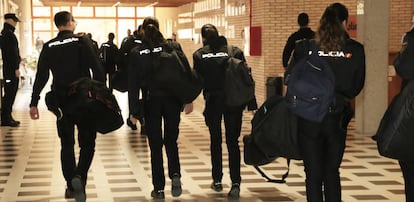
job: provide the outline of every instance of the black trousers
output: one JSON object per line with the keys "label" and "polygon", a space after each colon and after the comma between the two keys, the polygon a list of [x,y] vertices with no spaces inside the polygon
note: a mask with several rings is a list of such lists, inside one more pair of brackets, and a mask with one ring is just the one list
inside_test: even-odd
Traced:
{"label": "black trousers", "polygon": [[342,161],[345,148],[346,132],[341,126],[341,114],[335,114],[333,115],[328,115],[322,123],[315,123],[299,118],[299,142],[304,164],[306,176],[306,184],[307,202],[320,202],[324,201],[331,202],[341,202],[341,188],[339,168]]}
{"label": "black trousers", "polygon": [[[95,148],[96,131],[89,126],[89,124],[80,123],[80,121],[77,121],[73,115],[64,112],[63,118],[57,121],[57,126],[58,134],[60,138],[61,142],[61,164],[64,177],[67,183],[67,187],[71,187],[71,179],[76,175],[80,175],[86,184],[87,177],[88,171],[91,165],[94,156]],[[77,136],[80,149],[78,164],[76,165],[74,148],[75,142],[75,125],[77,126],[78,132]]]}
{"label": "black trousers", "polygon": [[403,174],[405,189],[406,202],[410,202],[414,201],[414,162],[409,162],[401,161],[400,159],[399,163]]}
{"label": "black trousers", "polygon": [[224,106],[224,100],[222,96],[209,96],[206,100],[204,114],[205,118],[205,122],[209,129],[211,143],[210,147],[212,167],[212,176],[214,181],[221,181],[223,176],[222,149],[222,119],[224,118],[225,133],[227,149],[228,151],[230,176],[232,183],[241,183],[240,166],[241,158],[239,144],[239,139],[241,131],[243,107],[228,107]]}
{"label": "black trousers", "polygon": [[[163,155],[162,151],[164,144],[168,161],[168,174],[171,179],[174,174],[181,176],[179,155],[177,143],[179,132],[180,115],[181,113],[182,105],[175,97],[169,96],[152,96],[145,100],[145,113],[144,117],[145,117],[147,133],[151,154],[152,182],[155,190],[164,190],[165,184],[165,179],[163,161]],[[162,123],[164,123],[164,133],[162,130]]]}
{"label": "black trousers", "polygon": [[4,84],[4,93],[1,105],[1,121],[4,122],[10,122],[12,119],[12,108],[15,101],[15,99],[19,84],[19,78],[15,77],[14,77],[10,79],[5,79],[3,80]]}

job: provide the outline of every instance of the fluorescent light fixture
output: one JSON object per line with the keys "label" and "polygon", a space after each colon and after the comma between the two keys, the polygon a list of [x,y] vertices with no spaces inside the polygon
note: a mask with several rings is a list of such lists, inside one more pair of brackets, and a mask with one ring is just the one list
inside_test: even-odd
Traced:
{"label": "fluorescent light fixture", "polygon": [[158,4],[158,2],[154,2],[154,3],[148,5],[145,7],[152,7]]}
{"label": "fluorescent light fixture", "polygon": [[119,1],[117,2],[116,3],[111,6],[114,7],[118,6],[121,2]]}

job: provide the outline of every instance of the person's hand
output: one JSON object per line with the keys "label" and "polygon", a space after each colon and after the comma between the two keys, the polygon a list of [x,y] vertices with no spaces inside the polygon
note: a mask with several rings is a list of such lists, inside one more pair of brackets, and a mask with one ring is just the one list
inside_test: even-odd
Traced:
{"label": "person's hand", "polygon": [[188,114],[192,112],[193,110],[193,103],[187,103],[189,104],[185,104],[184,109],[185,114]]}
{"label": "person's hand", "polygon": [[32,120],[34,120],[39,119],[39,115],[38,108],[34,106],[32,107],[30,107],[30,116]]}
{"label": "person's hand", "polygon": [[21,70],[17,69],[16,68],[15,73],[16,78],[20,78],[20,74],[21,76],[20,72],[20,71]]}
{"label": "person's hand", "polygon": [[129,118],[132,124],[136,124],[138,120],[137,118],[136,118],[132,115],[130,115]]}

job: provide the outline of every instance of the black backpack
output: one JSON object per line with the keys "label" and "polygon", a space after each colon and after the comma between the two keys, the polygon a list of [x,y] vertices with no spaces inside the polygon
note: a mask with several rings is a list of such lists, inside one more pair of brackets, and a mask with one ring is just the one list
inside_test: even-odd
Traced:
{"label": "black backpack", "polygon": [[107,88],[105,84],[87,77],[85,77],[75,81],[69,86],[68,97],[72,106],[72,111],[79,120],[88,123],[92,127],[96,129],[96,131],[102,134],[105,134],[116,130],[122,126],[124,122],[122,117],[121,110],[115,97],[111,92],[109,88]]}
{"label": "black backpack", "polygon": [[184,54],[180,49],[175,47],[174,43],[168,40],[164,50],[154,59],[154,63],[152,75],[151,83],[154,87],[166,90],[179,99],[182,104],[190,103],[198,97],[201,92],[202,88],[202,80],[190,66],[186,59]]}
{"label": "black backpack", "polygon": [[277,95],[273,95],[266,100],[263,104],[256,112],[251,122],[252,126],[251,134],[243,136],[244,148],[244,162],[248,165],[252,165],[265,178],[270,182],[284,183],[289,173],[289,169],[281,180],[270,179],[260,170],[259,166],[268,164],[280,157],[288,159],[288,169],[289,167],[290,159],[301,160],[301,155],[299,149],[297,135],[298,135],[297,128],[297,117],[287,107],[284,97]]}
{"label": "black backpack", "polygon": [[251,69],[246,62],[234,57],[233,46],[227,46],[229,59],[228,57],[226,68],[225,66],[224,90],[225,96],[225,101],[227,106],[241,106],[246,104],[255,98],[255,83],[251,73]]}
{"label": "black backpack", "polygon": [[394,59],[393,64],[398,75],[405,80],[407,80],[414,79],[414,56],[413,58],[414,50],[414,34],[407,32],[405,36],[404,35],[403,43],[401,49]]}
{"label": "black backpack", "polygon": [[307,120],[315,122],[321,122],[325,116],[329,111],[330,106],[335,102],[335,76],[330,66],[326,60],[318,55],[318,50],[312,40],[310,46],[311,53],[301,59],[292,66],[287,81],[287,85],[286,100],[288,104],[288,108],[297,115]]}

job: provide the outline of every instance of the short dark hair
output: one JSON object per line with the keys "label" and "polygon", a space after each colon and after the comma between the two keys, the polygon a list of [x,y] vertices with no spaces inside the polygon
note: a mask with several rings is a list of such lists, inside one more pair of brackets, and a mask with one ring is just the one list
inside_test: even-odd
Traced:
{"label": "short dark hair", "polygon": [[113,40],[115,37],[114,33],[112,32],[111,31],[108,35],[108,39],[111,40]]}
{"label": "short dark hair", "polygon": [[302,26],[307,26],[309,22],[309,17],[307,13],[301,13],[298,15],[298,19],[297,20],[299,25]]}
{"label": "short dark hair", "polygon": [[202,26],[201,30],[201,34],[203,38],[210,39],[215,38],[219,36],[218,34],[218,30],[217,29],[214,25],[210,24],[206,24]]}
{"label": "short dark hair", "polygon": [[56,13],[54,17],[54,20],[56,27],[63,26],[65,26],[68,22],[72,20],[73,21],[74,21],[73,17],[71,13],[67,11],[61,11],[57,13]]}

